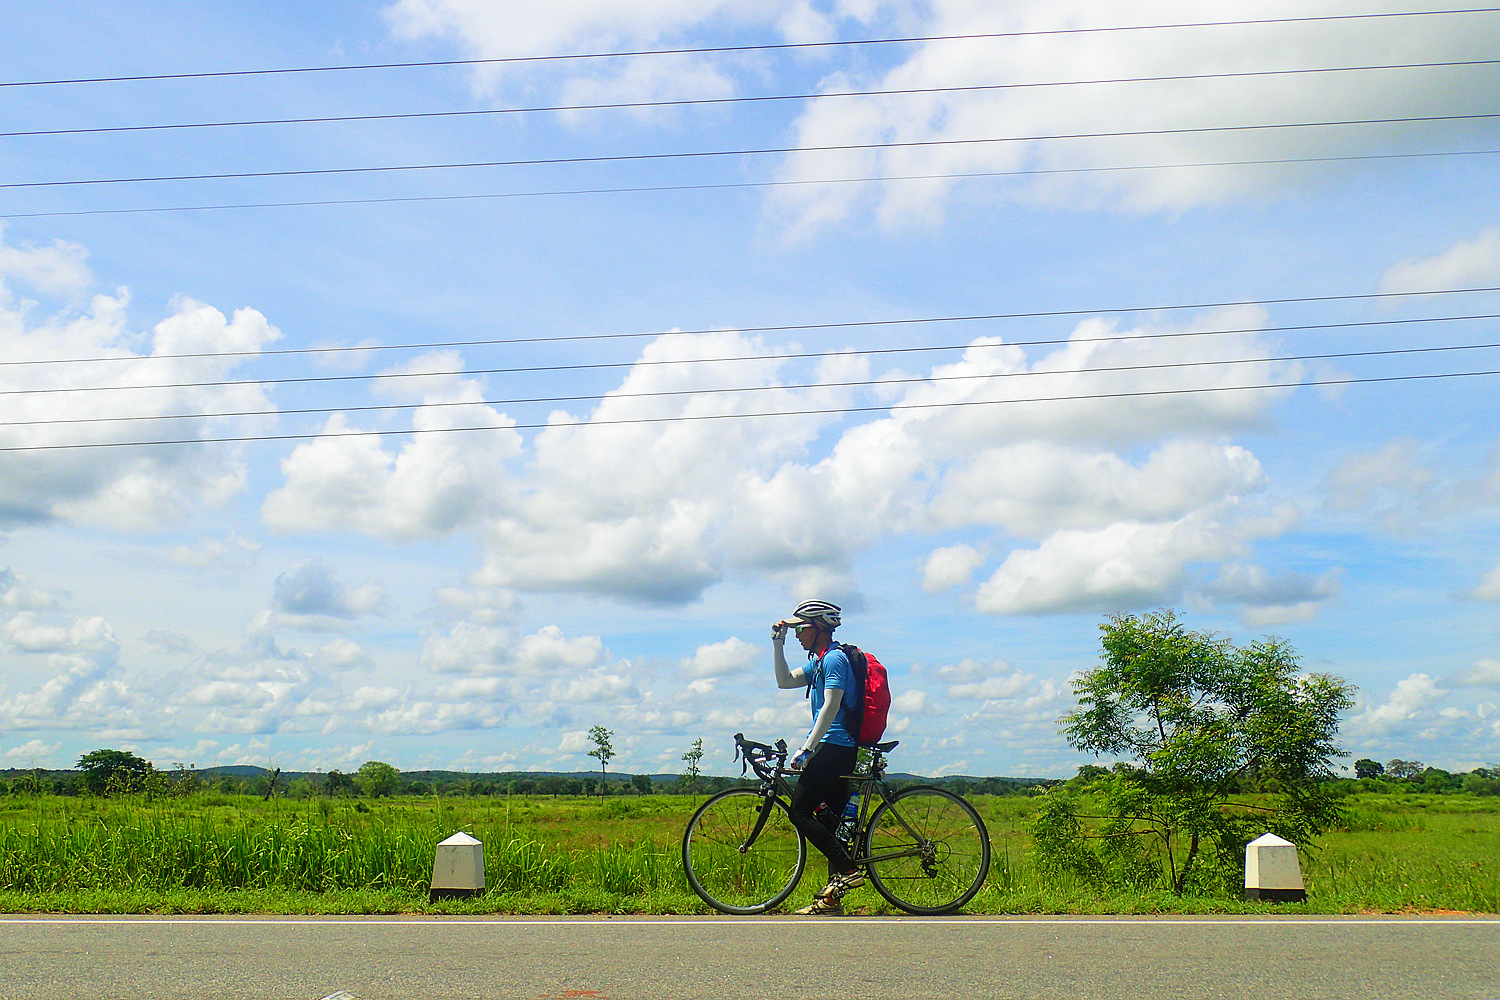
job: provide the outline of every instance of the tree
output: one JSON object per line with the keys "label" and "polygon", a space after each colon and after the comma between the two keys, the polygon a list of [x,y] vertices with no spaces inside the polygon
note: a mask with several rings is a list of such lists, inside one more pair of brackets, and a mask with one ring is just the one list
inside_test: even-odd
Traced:
{"label": "tree", "polygon": [[[1211,634],[1187,630],[1171,611],[1139,616],[1114,616],[1102,626],[1103,664],[1072,682],[1079,706],[1061,720],[1068,743],[1095,756],[1130,759],[1088,786],[1100,799],[1084,816],[1076,793],[1064,786],[1044,794],[1034,829],[1036,847],[1044,872],[1070,871],[1093,883],[1143,887],[1163,881],[1179,895],[1191,887],[1219,889],[1238,880],[1245,842],[1267,828],[1295,842],[1326,829],[1338,816],[1335,797],[1326,780],[1332,777],[1331,761],[1343,753],[1335,741],[1340,713],[1352,705],[1352,687],[1336,676],[1300,673],[1294,651],[1282,640],[1272,638],[1240,648]],[[1230,802],[1230,797],[1245,781],[1271,796],[1270,805]]]}
{"label": "tree", "polygon": [[1476,795],[1500,795],[1500,774],[1496,774],[1498,769],[1492,767],[1488,769],[1478,768],[1463,777],[1461,787],[1464,792]]}
{"label": "tree", "polygon": [[1354,766],[1356,777],[1362,779],[1379,777],[1385,773],[1385,767],[1378,762],[1367,758],[1355,760]]}
{"label": "tree", "polygon": [[12,782],[10,788],[11,794],[20,795],[38,795],[48,790],[41,778],[39,770],[32,773],[23,773]]}
{"label": "tree", "polygon": [[615,754],[611,742],[614,733],[601,725],[594,725],[589,732],[589,738],[595,745],[595,749],[588,752],[588,756],[599,758],[601,768],[600,795],[604,794],[604,783],[607,763]]}
{"label": "tree", "polygon": [[631,776],[631,786],[640,794],[645,795],[652,793],[652,782],[650,776],[645,774],[636,774]]}
{"label": "tree", "polygon": [[683,754],[681,758],[687,765],[684,775],[687,781],[689,793],[695,795],[697,782],[700,775],[700,764],[704,755],[703,740],[700,736],[694,741],[689,750]]}
{"label": "tree", "polygon": [[322,786],[330,798],[341,793],[356,794],[360,788],[355,781],[354,777],[346,774],[337,769],[332,769],[327,773]]}
{"label": "tree", "polygon": [[203,784],[201,778],[195,766],[190,766],[177,761],[174,766],[172,791],[177,795],[188,795],[199,791]]}
{"label": "tree", "polygon": [[1077,769],[1077,774],[1073,779],[1069,779],[1070,783],[1082,786],[1086,786],[1094,781],[1107,776],[1109,773],[1108,769],[1092,764],[1082,764]]}
{"label": "tree", "polygon": [[83,773],[85,789],[92,794],[102,795],[127,793],[144,787],[146,779],[155,769],[151,763],[131,752],[109,749],[96,749],[80,757],[76,765]]}
{"label": "tree", "polygon": [[1414,779],[1422,777],[1427,768],[1425,763],[1414,760],[1409,761],[1400,759],[1393,759],[1386,765],[1386,773],[1392,778],[1400,780]]}
{"label": "tree", "polygon": [[378,761],[369,761],[360,766],[353,779],[365,794],[372,798],[393,795],[399,782],[399,771],[391,765]]}

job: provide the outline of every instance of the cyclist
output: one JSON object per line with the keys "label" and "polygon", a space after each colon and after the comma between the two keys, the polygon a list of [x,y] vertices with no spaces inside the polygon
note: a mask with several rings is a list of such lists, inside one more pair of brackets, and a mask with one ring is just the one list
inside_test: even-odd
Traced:
{"label": "cyclist", "polygon": [[[829,882],[799,914],[842,915],[842,896],[865,881],[864,873],[851,859],[832,831],[813,812],[824,802],[834,818],[840,815],[850,795],[849,783],[843,776],[853,772],[859,750],[850,725],[846,725],[849,706],[844,699],[858,697],[853,670],[844,652],[832,644],[833,632],[841,623],[840,607],[821,600],[806,600],[790,616],[772,627],[773,661],[779,689],[809,688],[814,724],[788,767],[801,772],[790,803],[791,820],[804,837],[829,859]],[[804,667],[790,669],[783,650],[787,629],[793,629],[810,662]]]}

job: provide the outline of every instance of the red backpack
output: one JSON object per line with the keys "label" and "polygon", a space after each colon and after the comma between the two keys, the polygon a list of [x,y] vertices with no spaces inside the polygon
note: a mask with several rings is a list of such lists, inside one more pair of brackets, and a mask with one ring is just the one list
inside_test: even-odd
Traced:
{"label": "red backpack", "polygon": [[887,725],[891,697],[886,668],[873,656],[851,644],[835,643],[830,648],[839,648],[845,653],[858,683],[859,696],[851,701],[851,717],[856,722],[854,735],[859,746],[868,746],[880,742]]}

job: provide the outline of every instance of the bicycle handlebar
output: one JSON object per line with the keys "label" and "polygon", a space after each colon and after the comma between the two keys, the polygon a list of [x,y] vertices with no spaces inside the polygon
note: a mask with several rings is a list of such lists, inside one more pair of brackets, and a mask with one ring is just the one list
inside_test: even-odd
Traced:
{"label": "bicycle handlebar", "polygon": [[[783,771],[788,749],[784,739],[778,740],[774,746],[747,740],[742,733],[736,733],[734,738],[737,746],[736,759],[742,760],[742,775],[749,769],[754,769],[757,775],[764,780],[773,780],[776,775]],[[774,766],[769,766],[770,758],[775,758],[776,762]]]}

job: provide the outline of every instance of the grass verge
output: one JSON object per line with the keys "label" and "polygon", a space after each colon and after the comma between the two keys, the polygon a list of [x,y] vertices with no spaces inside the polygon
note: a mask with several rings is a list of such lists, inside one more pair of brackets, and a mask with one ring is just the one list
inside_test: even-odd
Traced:
{"label": "grass verge", "polygon": [[[0,911],[20,913],[225,914],[698,914],[710,911],[684,884],[677,841],[695,802],[671,795],[600,800],[535,798],[261,801],[253,798],[213,794],[160,801],[23,797],[0,800]],[[1349,799],[1345,826],[1303,847],[1302,865],[1310,900],[1299,904],[1247,903],[1234,897],[1176,896],[1167,892],[1104,896],[1071,883],[1043,880],[1028,858],[1030,798],[981,796],[975,800],[990,830],[994,857],[988,882],[964,912],[979,914],[1162,914],[1500,912],[1500,798],[1366,795]],[[487,893],[477,899],[428,902],[425,890],[437,841],[462,828],[485,841]],[[845,900],[849,912],[879,915],[897,912],[867,886]],[[786,909],[805,904],[819,881],[813,865]]]}

